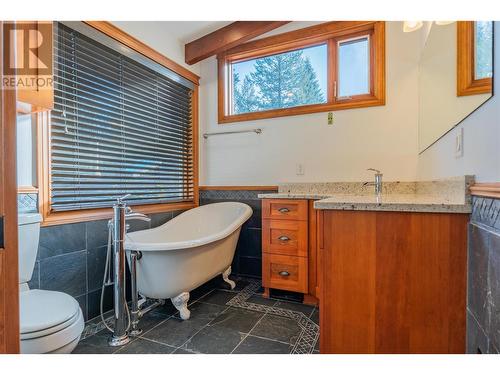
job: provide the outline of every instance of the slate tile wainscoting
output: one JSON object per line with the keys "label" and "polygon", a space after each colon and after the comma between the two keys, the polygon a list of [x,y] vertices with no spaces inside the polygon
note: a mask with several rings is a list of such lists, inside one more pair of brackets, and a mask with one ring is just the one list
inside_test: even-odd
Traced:
{"label": "slate tile wainscoting", "polygon": [[200,190],[199,197],[199,201],[200,205],[222,202],[240,202],[249,205],[253,211],[253,215],[242,227],[237,247],[232,266],[232,273],[236,275],[257,278],[261,278],[262,260],[262,243],[261,212],[261,200],[257,194],[272,193],[278,192],[275,190]]}
{"label": "slate tile wainscoting", "polygon": [[[33,275],[29,285],[31,289],[44,289],[64,292],[74,297],[79,302],[86,321],[100,315],[100,297],[105,265],[108,236],[107,220],[94,221],[45,227],[41,227],[38,252]],[[183,211],[175,211],[164,213],[150,214],[151,222],[135,221],[130,222],[131,227],[129,231],[134,231],[152,228],[163,224]],[[26,204],[21,208],[21,204],[34,201],[36,203],[36,198],[31,197],[27,198],[25,194],[19,194],[18,203],[21,212],[36,212],[36,205],[34,210]],[[105,289],[104,311],[112,310],[112,286]],[[128,271],[127,285],[130,286]]]}
{"label": "slate tile wainscoting", "polygon": [[468,272],[467,331],[467,352],[472,354],[483,353],[500,354],[500,199],[473,197],[473,207],[469,229]]}

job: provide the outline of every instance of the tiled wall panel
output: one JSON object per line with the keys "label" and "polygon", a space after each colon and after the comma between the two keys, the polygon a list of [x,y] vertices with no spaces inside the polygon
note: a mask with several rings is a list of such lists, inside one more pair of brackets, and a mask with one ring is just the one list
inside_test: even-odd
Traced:
{"label": "tiled wall panel", "polygon": [[478,197],[473,197],[473,210],[469,227],[468,272],[467,324],[467,353],[499,353],[500,345],[500,199],[494,199]]}
{"label": "tiled wall panel", "polygon": [[247,276],[261,278],[261,265],[262,257],[261,238],[262,234],[261,221],[261,199],[258,198],[258,194],[265,193],[272,193],[276,191],[227,190],[204,190],[200,192],[200,205],[221,202],[239,202],[247,204],[253,209],[253,214],[249,220],[243,225],[232,266],[233,273],[243,276]]}

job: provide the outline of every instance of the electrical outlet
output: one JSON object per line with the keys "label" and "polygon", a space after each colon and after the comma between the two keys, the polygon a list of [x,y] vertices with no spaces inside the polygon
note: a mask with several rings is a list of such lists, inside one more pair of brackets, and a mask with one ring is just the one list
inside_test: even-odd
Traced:
{"label": "electrical outlet", "polygon": [[334,120],[333,119],[333,112],[328,112],[328,119],[327,121],[328,125],[333,125]]}
{"label": "electrical outlet", "polygon": [[296,165],[296,175],[304,175],[305,171],[304,165],[300,163],[299,163],[297,164]]}
{"label": "electrical outlet", "polygon": [[455,158],[459,158],[463,157],[464,153],[463,146],[463,128],[460,128],[457,133],[455,140]]}

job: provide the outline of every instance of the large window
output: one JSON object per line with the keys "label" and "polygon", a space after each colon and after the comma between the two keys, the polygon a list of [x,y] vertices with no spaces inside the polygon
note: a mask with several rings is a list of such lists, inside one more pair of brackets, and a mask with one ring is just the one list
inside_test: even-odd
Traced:
{"label": "large window", "polygon": [[79,23],[56,23],[54,41],[54,108],[51,112],[47,126],[48,150],[48,165],[47,214],[75,212],[85,216],[85,210],[111,207],[117,197],[130,193],[129,204],[138,205],[150,212],[152,207],[160,206],[163,211],[170,204],[195,203],[194,119],[193,114],[196,86],[191,82],[90,27]]}
{"label": "large window", "polygon": [[383,105],[385,100],[385,74],[384,22],[332,22],[247,43],[218,56],[219,64],[219,122],[223,123],[333,110],[379,105]]}
{"label": "large window", "polygon": [[457,24],[457,95],[461,96],[481,94],[487,94],[492,92],[493,60],[493,49],[492,45],[493,41],[493,21],[459,21]]}

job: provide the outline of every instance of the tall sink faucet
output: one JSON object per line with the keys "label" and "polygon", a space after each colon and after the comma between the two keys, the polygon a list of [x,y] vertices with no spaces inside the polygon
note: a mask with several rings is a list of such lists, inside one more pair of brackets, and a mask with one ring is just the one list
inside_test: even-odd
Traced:
{"label": "tall sink faucet", "polygon": [[383,188],[383,184],[382,179],[383,175],[380,170],[378,170],[373,168],[369,168],[366,170],[375,172],[374,178],[374,182],[367,182],[362,185],[365,186],[372,186],[372,184],[375,188],[375,194],[377,194],[378,195],[382,193]]}

